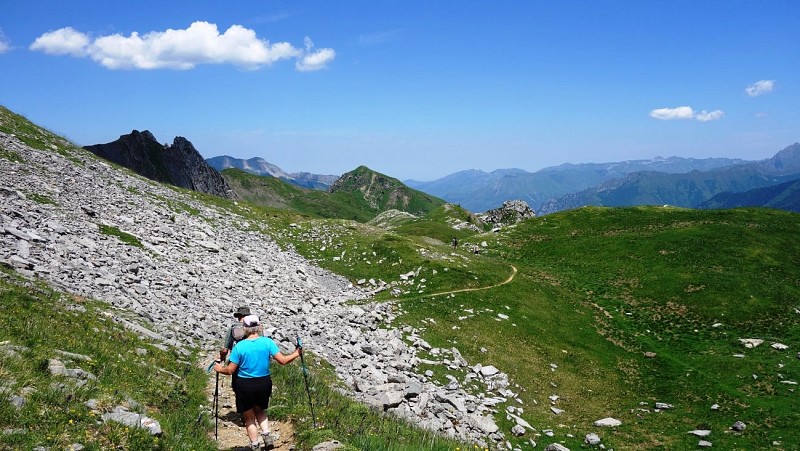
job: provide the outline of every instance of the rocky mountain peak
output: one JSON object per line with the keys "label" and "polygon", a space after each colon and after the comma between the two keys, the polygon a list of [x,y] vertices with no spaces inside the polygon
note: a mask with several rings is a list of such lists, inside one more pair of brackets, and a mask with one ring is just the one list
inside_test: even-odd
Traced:
{"label": "rocky mountain peak", "polygon": [[788,173],[800,171],[800,143],[795,143],[780,151],[771,158],[765,162],[768,168],[779,173]]}
{"label": "rocky mountain peak", "polygon": [[161,145],[150,131],[133,130],[130,134],[122,135],[114,142],[83,147],[96,155],[130,169],[139,174],[152,180],[168,183],[185,188],[223,197],[234,198],[235,194],[228,184],[217,171],[207,164],[189,140],[179,136],[174,138],[172,145]]}
{"label": "rocky mountain peak", "polygon": [[536,216],[535,212],[524,200],[510,200],[503,203],[501,207],[487,211],[481,214],[477,215],[479,219],[486,223],[495,225],[508,224],[513,224]]}

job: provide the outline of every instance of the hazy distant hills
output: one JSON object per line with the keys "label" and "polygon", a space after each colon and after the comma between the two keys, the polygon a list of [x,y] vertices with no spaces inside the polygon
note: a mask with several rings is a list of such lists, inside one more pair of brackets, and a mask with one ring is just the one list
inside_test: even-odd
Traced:
{"label": "hazy distant hills", "polygon": [[793,180],[780,184],[751,190],[746,192],[738,193],[725,192],[717,195],[699,205],[699,208],[712,209],[719,209],[758,206],[767,207],[796,212],[800,213],[800,180]]}
{"label": "hazy distant hills", "polygon": [[675,173],[688,172],[693,170],[706,171],[721,167],[744,163],[744,160],[723,158],[698,159],[675,157],[605,163],[567,164],[546,168],[533,173],[518,169],[503,169],[487,172],[476,170],[468,170],[455,173],[434,181],[426,182],[408,180],[404,181],[409,186],[432,194],[476,212],[481,212],[497,207],[507,200],[516,199],[524,200],[538,212],[543,203],[599,185],[610,180],[621,178],[638,171],[655,171],[667,173]]}
{"label": "hazy distant hills", "polygon": [[298,186],[314,189],[326,190],[340,177],[336,175],[328,175],[312,174],[307,172],[287,173],[277,166],[268,162],[262,158],[258,157],[245,160],[227,156],[218,156],[205,160],[208,164],[220,172],[226,169],[235,168],[253,174],[264,176],[269,176],[281,179]]}
{"label": "hazy distant hills", "polygon": [[663,172],[647,171],[633,172],[621,178],[607,181],[599,185],[555,199],[548,201],[540,207],[538,213],[546,214],[588,205],[605,206],[660,205],[665,204],[682,207],[697,208],[713,197],[723,193],[742,193],[779,184],[800,178],[800,142],[782,150],[770,159],[725,166],[707,171],[694,170],[690,172],[672,174]]}

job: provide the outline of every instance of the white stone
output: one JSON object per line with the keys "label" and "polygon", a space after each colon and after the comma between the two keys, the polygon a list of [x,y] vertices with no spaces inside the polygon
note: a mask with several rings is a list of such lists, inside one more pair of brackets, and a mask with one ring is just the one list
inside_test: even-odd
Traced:
{"label": "white stone", "polygon": [[706,437],[710,435],[712,431],[708,430],[693,430],[688,432],[688,434],[691,434],[700,437]]}
{"label": "white stone", "polygon": [[757,339],[751,338],[749,339],[739,339],[740,343],[741,343],[747,348],[754,348],[758,346],[764,342],[765,341],[761,339]]}
{"label": "white stone", "polygon": [[603,419],[595,421],[593,424],[597,427],[616,427],[621,425],[622,421],[609,417]]}

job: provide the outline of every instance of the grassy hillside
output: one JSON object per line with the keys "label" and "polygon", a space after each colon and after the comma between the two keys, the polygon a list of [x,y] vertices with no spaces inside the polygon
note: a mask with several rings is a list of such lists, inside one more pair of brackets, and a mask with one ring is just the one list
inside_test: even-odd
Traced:
{"label": "grassy hillside", "polygon": [[368,206],[377,213],[391,209],[405,211],[420,216],[444,204],[445,201],[425,193],[410,188],[396,179],[374,171],[363,165],[354,170],[344,174],[331,186],[330,192],[334,194],[347,194],[360,201],[365,201]]}
{"label": "grassy hillside", "polygon": [[344,218],[364,222],[374,217],[378,212],[373,209],[363,199],[343,193],[332,193],[299,187],[274,177],[254,175],[238,169],[227,169],[221,172],[223,176],[241,198],[253,204],[281,209],[288,209],[306,215],[322,218]]}
{"label": "grassy hillside", "polygon": [[[111,309],[103,303],[54,291],[19,278],[4,270],[0,276],[0,349],[4,356],[0,363],[3,398],[0,407],[0,449],[33,449],[38,446],[54,449],[69,449],[73,443],[81,443],[87,450],[118,449],[185,449],[210,450],[216,448],[206,434],[210,426],[204,393],[207,379],[202,369],[191,363],[193,354],[183,355],[150,342],[123,328],[113,318],[121,317],[136,321],[130,313]],[[100,421],[100,413],[121,405],[159,420],[163,433],[162,437],[154,437],[142,429],[132,429],[117,423]],[[51,374],[48,367],[50,359],[63,360],[67,368],[84,370],[97,378],[84,381]],[[19,407],[5,400],[18,395],[24,401]]]}
{"label": "grassy hillside", "polygon": [[[444,202],[402,186],[386,189],[379,199],[375,200],[371,193],[364,193],[351,184],[347,185],[350,189],[341,189],[334,192],[328,192],[303,188],[273,177],[258,176],[236,169],[226,169],[221,173],[241,198],[254,204],[282,209],[289,209],[302,214],[320,218],[338,218],[366,222],[384,211],[395,208],[407,212],[423,213]],[[407,201],[396,201],[390,199],[406,199]]]}
{"label": "grassy hillside", "polygon": [[[457,346],[470,362],[494,365],[509,373],[523,401],[524,418],[541,432],[511,441],[561,442],[576,449],[587,432],[598,432],[606,446],[618,449],[695,449],[699,439],[687,431],[710,428],[713,445],[722,449],[752,449],[774,446],[778,449],[796,449],[800,441],[794,432],[800,425],[800,417],[795,408],[796,382],[800,382],[800,360],[796,357],[800,331],[800,243],[794,235],[800,224],[799,215],[764,209],[705,211],[650,207],[617,209],[587,208],[536,218],[495,235],[476,235],[468,239],[489,242],[484,255],[474,256],[451,251],[439,238],[441,226],[417,222],[414,230],[386,232],[352,229],[341,235],[346,257],[356,245],[355,257],[346,262],[309,245],[300,249],[322,264],[352,277],[390,277],[384,264],[400,254],[406,268],[419,264],[427,279],[422,290],[406,290],[396,295],[404,312],[403,323],[425,330],[424,338],[439,347]],[[624,423],[613,430],[591,426],[594,421],[611,415]],[[519,270],[511,283],[483,290],[447,292],[496,285],[511,274],[509,263]],[[738,339],[763,338],[764,344],[749,350]],[[729,429],[738,420],[748,425],[742,433]],[[431,368],[443,381],[449,371],[437,366]],[[789,351],[771,348],[773,342],[789,345]],[[450,258],[461,264],[456,278]],[[674,408],[656,409],[656,403],[668,403]],[[541,434],[547,429],[554,430],[552,439]],[[550,407],[564,410],[556,416]]]}

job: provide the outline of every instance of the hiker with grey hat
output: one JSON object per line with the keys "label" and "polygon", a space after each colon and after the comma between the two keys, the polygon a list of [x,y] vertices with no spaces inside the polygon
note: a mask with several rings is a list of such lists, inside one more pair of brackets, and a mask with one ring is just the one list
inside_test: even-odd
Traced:
{"label": "hiker with grey hat", "polygon": [[284,355],[272,339],[262,336],[263,328],[257,315],[247,315],[242,320],[246,337],[232,348],[227,365],[220,362],[215,363],[214,370],[222,374],[237,374],[233,381],[237,412],[242,415],[252,450],[259,450],[259,433],[263,438],[266,450],[273,449],[274,445],[266,413],[272,391],[272,382],[270,374],[270,360],[273,359],[283,366],[301,356],[302,348],[298,345],[292,353]]}
{"label": "hiker with grey hat", "polygon": [[236,319],[236,322],[229,327],[223,347],[220,351],[220,360],[225,361],[227,356],[236,343],[244,339],[244,327],[242,323],[243,318],[251,314],[249,307],[241,306],[235,311],[233,315]]}

